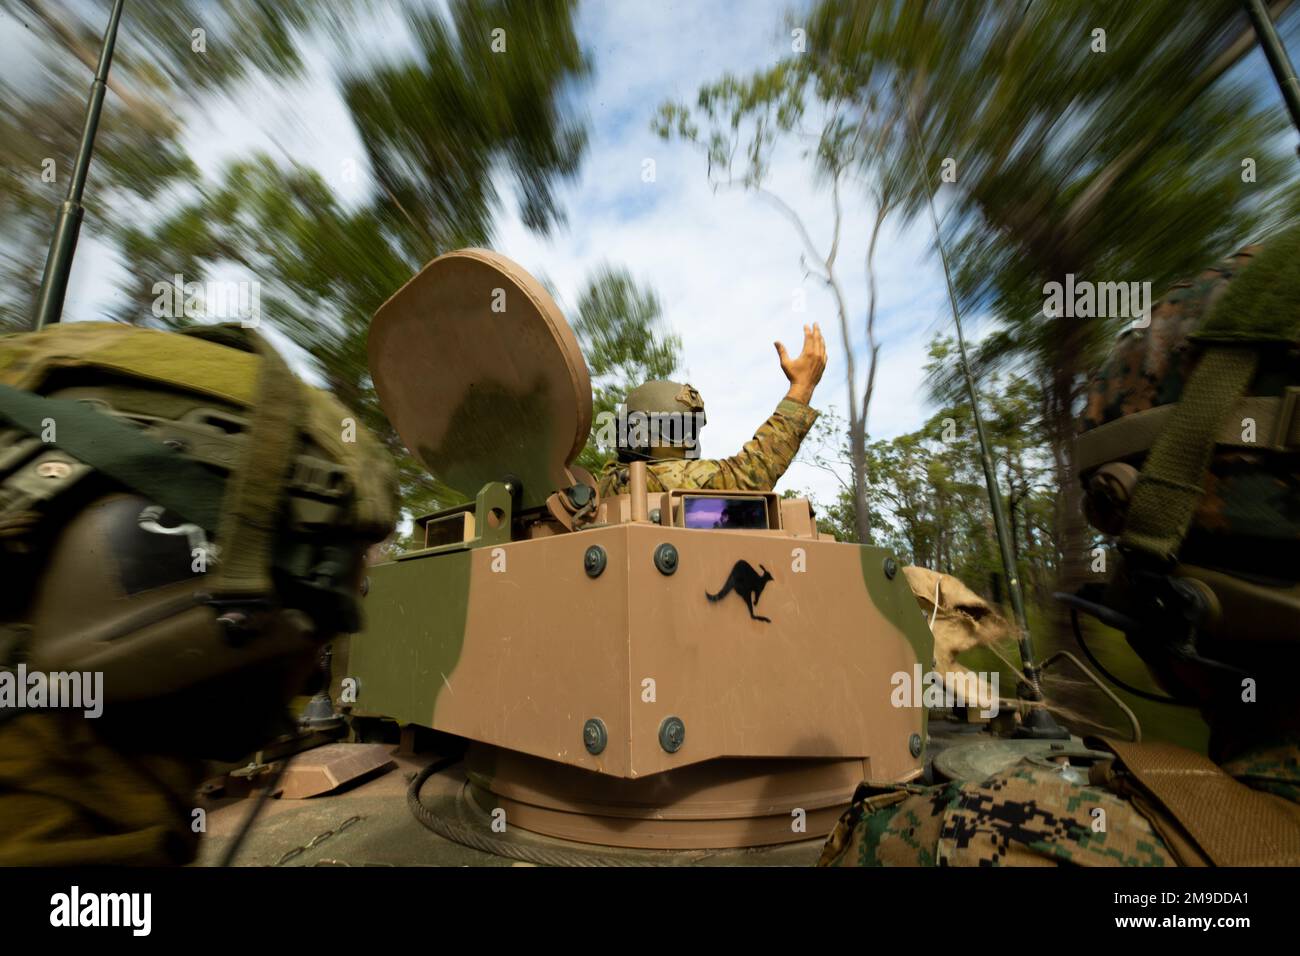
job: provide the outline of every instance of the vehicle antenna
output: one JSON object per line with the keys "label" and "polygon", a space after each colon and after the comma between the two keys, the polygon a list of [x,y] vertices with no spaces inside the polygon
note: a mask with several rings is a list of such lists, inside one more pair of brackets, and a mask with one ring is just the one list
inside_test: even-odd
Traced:
{"label": "vehicle antenna", "polygon": [[1024,678],[1017,690],[1021,699],[1033,703],[1017,731],[1016,736],[1048,739],[1062,739],[1070,737],[1068,731],[1060,727],[1044,706],[1040,674],[1035,658],[1025,608],[1023,594],[1009,535],[1007,520],[983,423],[973,376],[970,370],[963,330],[947,254],[940,230],[932,192],[926,183],[921,136],[910,103],[907,112],[910,123],[918,177],[925,191],[937,249],[942,263],[957,339],[959,359],[974,422],[983,470],[1001,556],[1002,567],[1018,630],[1018,644]]}
{"label": "vehicle antenna", "polygon": [[81,203],[106,90],[106,85],[124,0],[115,0],[103,42],[95,77],[91,88],[82,134],[66,199],[60,208],[44,272],[36,311],[34,328],[39,331],[47,325],[60,321],[72,263],[84,211]]}
{"label": "vehicle antenna", "polygon": [[1281,41],[1263,0],[1245,0],[1245,7],[1253,24],[1261,46],[1279,86],[1293,123],[1300,132],[1300,80]]}

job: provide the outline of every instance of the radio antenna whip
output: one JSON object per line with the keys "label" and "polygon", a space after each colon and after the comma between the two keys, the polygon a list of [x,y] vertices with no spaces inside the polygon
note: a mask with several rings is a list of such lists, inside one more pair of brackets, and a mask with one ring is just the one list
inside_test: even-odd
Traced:
{"label": "radio antenna whip", "polygon": [[1280,39],[1269,13],[1262,0],[1245,0],[1246,10],[1252,22],[1260,44],[1277,82],[1293,123],[1300,131],[1300,80]]}
{"label": "radio antenna whip", "polygon": [[1060,727],[1044,706],[1040,672],[1035,660],[1021,585],[1011,544],[1006,515],[997,483],[996,473],[980,412],[976,388],[969,364],[964,336],[946,248],[940,231],[933,195],[926,180],[920,132],[910,102],[906,110],[910,124],[918,179],[925,192],[936,245],[943,268],[957,339],[959,358],[980,450],[980,456],[1000,551],[1003,571],[1018,630],[1018,646],[1025,680],[1019,689],[1021,698],[1032,703],[1016,736],[1049,739],[1069,738],[1069,732]]}
{"label": "radio antenna whip", "polygon": [[34,328],[39,331],[47,325],[60,321],[70,273],[84,211],[81,203],[106,90],[107,81],[124,0],[115,0],[101,50],[100,57],[89,97],[85,120],[66,199],[61,205],[44,272],[37,305]]}

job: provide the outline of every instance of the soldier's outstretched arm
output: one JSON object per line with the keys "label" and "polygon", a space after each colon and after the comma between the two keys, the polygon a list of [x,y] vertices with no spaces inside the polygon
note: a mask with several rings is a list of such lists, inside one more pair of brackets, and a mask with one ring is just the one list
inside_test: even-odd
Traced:
{"label": "soldier's outstretched arm", "polygon": [[781,342],[775,343],[783,372],[791,384],[788,391],[775,410],[738,454],[721,460],[699,460],[680,463],[682,486],[721,490],[771,491],[795,457],[804,438],[817,418],[817,412],[809,406],[814,390],[825,370],[827,359],[826,345],[818,324],[804,327],[804,346],[798,357],[791,359]]}

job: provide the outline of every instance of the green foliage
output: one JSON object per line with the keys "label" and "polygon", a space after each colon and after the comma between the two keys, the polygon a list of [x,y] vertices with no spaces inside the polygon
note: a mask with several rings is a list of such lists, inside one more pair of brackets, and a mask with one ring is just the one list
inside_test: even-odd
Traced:
{"label": "green foliage", "polygon": [[[189,282],[234,269],[260,282],[262,316],[308,355],[324,385],[383,439],[398,460],[405,511],[423,514],[461,499],[412,460],[382,413],[367,371],[366,342],[371,316],[424,262],[452,248],[488,242],[502,203],[493,186],[496,171],[513,176],[521,216],[529,226],[544,231],[562,217],[552,195],[558,180],[575,175],[585,147],[585,130],[569,111],[568,88],[589,70],[572,27],[573,0],[515,3],[508,0],[453,0],[446,15],[410,3],[406,8],[416,49],[408,58],[372,63],[360,58],[344,71],[339,90],[368,151],[375,189],[361,206],[345,206],[316,172],[260,154],[231,163],[216,183],[201,180],[187,160],[156,148],[174,142],[175,128],[133,141],[131,190],[135,208],[160,189],[157,173],[171,171],[178,187],[151,214],[110,216],[99,228],[117,243],[131,278],[115,301],[110,316],[119,321],[182,326],[192,318],[153,315],[154,285],[179,273]],[[228,2],[191,19],[202,26],[233,16],[256,34],[237,57],[228,43],[199,70],[165,64],[160,97],[195,94],[263,70],[291,76],[301,64],[301,31],[313,26],[347,50],[349,17],[369,6],[365,3],[307,4],[282,14],[268,5]],[[193,5],[181,4],[158,17],[157,30],[172,31]],[[111,162],[117,154],[108,117],[102,157]],[[129,42],[121,71],[125,83],[136,82]],[[490,41],[495,28],[505,29],[506,53],[493,52]],[[97,181],[95,203],[107,198]]]}
{"label": "green foliage", "polygon": [[[414,2],[397,5],[409,27],[415,53],[376,61],[348,55],[354,17],[376,12],[371,3],[271,5],[230,0],[223,3],[129,3],[97,152],[86,231],[115,241],[131,277],[111,306],[111,319],[176,327],[198,320],[180,315],[153,315],[154,285],[179,273],[189,282],[234,270],[260,281],[262,315],[308,355],[322,383],[384,440],[398,461],[405,511],[424,514],[461,499],[411,458],[380,409],[367,369],[366,340],[373,311],[425,262],[448,249],[488,243],[502,203],[497,172],[511,177],[524,223],[544,233],[564,218],[554,196],[557,183],[576,174],[587,138],[567,96],[591,69],[573,28],[574,0],[453,0],[445,10]],[[343,59],[338,88],[366,149],[374,189],[356,208],[343,204],[323,178],[306,166],[258,154],[231,163],[216,182],[204,181],[179,146],[176,101],[231,87],[259,72],[291,77],[301,72],[303,42],[309,34]],[[596,273],[578,305],[578,333],[584,337],[597,379],[597,410],[609,410],[641,379],[670,376],[677,366],[681,340],[660,328],[660,302],[622,270],[605,267]],[[61,157],[73,153],[87,82],[81,62],[94,57],[102,24],[43,15],[52,37],[50,68],[61,70],[58,103],[7,96],[0,112],[7,168],[15,170],[56,139]],[[51,222],[65,184],[42,188],[37,175],[15,177],[23,189],[4,195],[0,215],[29,220],[9,231],[25,238],[24,254],[7,260],[16,294],[0,301],[0,321],[17,327],[28,324]],[[191,28],[206,29],[207,54],[190,53]],[[592,445],[583,460],[594,465],[611,452]],[[238,26],[241,43],[231,44],[226,35]]]}
{"label": "green foliage", "polygon": [[[1037,384],[1060,499],[1055,528],[1068,563],[1081,561],[1086,537],[1070,462],[1074,417],[1088,370],[1126,319],[1088,320],[1043,315],[1043,286],[1068,274],[1091,281],[1151,281],[1155,292],[1227,254],[1294,209],[1295,159],[1282,148],[1285,115],[1270,84],[1244,83],[1226,74],[1254,45],[1254,33],[1235,0],[1076,3],[1071,0],[994,4],[965,0],[933,4],[878,0],[852,4],[821,0],[808,18],[810,56],[859,102],[904,119],[908,135],[885,140],[870,162],[880,176],[909,184],[897,197],[904,220],[918,214],[936,189],[944,210],[944,230],[957,267],[957,291],[967,314],[990,316],[996,323],[975,354],[976,374],[983,379],[993,369],[1013,370]],[[962,385],[957,363],[942,360],[931,367],[933,395],[946,405],[958,400]],[[1258,182],[1243,182],[1242,157],[1255,159]],[[918,176],[914,123],[924,148]],[[956,178],[951,184],[939,180],[946,161]]]}
{"label": "green foliage", "polygon": [[[66,196],[81,128],[89,82],[75,66],[61,63],[50,70],[60,81],[32,97],[0,82],[0,161],[6,186],[0,192],[0,229],[3,233],[0,261],[0,333],[30,328],[58,208]],[[83,237],[103,238],[116,215],[128,216],[178,183],[185,183],[198,175],[196,168],[179,143],[178,129],[170,123],[137,124],[110,96],[100,127],[86,200],[87,210],[82,230]]]}
{"label": "green foliage", "polygon": [[122,251],[138,281],[127,288],[113,315],[117,320],[175,327],[194,321],[183,316],[152,317],[153,282],[180,272],[188,279],[209,273],[215,266],[238,266],[263,282],[261,309],[270,322],[310,355],[324,383],[375,434],[383,439],[398,461],[404,508],[418,515],[460,500],[457,494],[434,480],[411,458],[382,412],[367,371],[366,338],[373,311],[419,267],[402,253],[385,228],[385,222],[365,208],[352,211],[343,208],[318,173],[300,166],[284,168],[265,155],[232,164],[216,187],[204,187],[198,199],[145,229],[125,224],[118,230]]}
{"label": "green foliage", "polygon": [[[543,233],[563,217],[552,195],[557,181],[575,176],[586,145],[586,129],[566,108],[564,95],[591,70],[573,29],[574,0],[455,0],[446,19],[440,12],[418,10],[408,17],[419,50],[412,60],[375,69],[359,68],[345,72],[341,90],[363,141],[380,194],[407,223],[398,236],[421,252],[485,243],[499,203],[492,174],[503,169],[514,179],[521,216],[528,227]],[[495,30],[503,31],[504,52],[495,52],[491,45]]]}
{"label": "green foliage", "polygon": [[[303,74],[302,41],[311,32],[345,45],[356,17],[374,12],[371,0],[309,0],[285,5],[259,0],[131,0],[124,7],[87,190],[83,238],[109,239],[115,223],[148,220],[152,204],[165,200],[175,189],[197,182],[198,171],[180,143],[184,118],[194,114],[205,96],[223,93],[259,77],[294,78]],[[0,222],[5,238],[0,267],[0,332],[30,327],[57,207],[65,197],[109,8],[107,4],[54,4],[41,0],[0,0],[0,8],[39,37],[39,80],[25,83],[21,89],[0,83],[0,166],[5,170],[6,186],[0,193]],[[55,180],[42,178],[44,160],[54,160]],[[202,30],[203,51],[196,50],[195,30]]]}
{"label": "green foliage", "polygon": [[[652,131],[664,139],[675,137],[700,145],[707,158],[710,181],[716,185],[724,181],[753,189],[761,186],[770,167],[771,153],[780,138],[796,129],[805,112],[806,75],[789,61],[781,61],[772,68],[760,71],[746,80],[729,73],[699,89],[695,110],[682,103],[669,101],[661,104],[651,123]],[[742,154],[738,176],[736,160],[738,151]],[[701,138],[701,124],[707,133]]]}
{"label": "green foliage", "polygon": [[[993,600],[1004,599],[1001,565],[973,422],[967,404],[958,404],[939,410],[919,430],[866,446],[867,505],[876,544],[892,548],[905,561],[955,575]],[[982,397],[987,432],[1001,488],[1008,489],[1005,500],[1020,575],[1039,597],[1046,598],[1059,560],[1053,517],[1054,495],[1047,435],[1037,411],[1041,401],[1038,388],[1025,378],[993,379]],[[821,430],[811,435],[805,461],[834,472],[849,454],[839,419],[831,413]],[[844,541],[857,541],[854,498],[845,484],[834,501],[817,506],[819,528]],[[931,343],[932,362],[944,362],[953,343],[940,337]]]}

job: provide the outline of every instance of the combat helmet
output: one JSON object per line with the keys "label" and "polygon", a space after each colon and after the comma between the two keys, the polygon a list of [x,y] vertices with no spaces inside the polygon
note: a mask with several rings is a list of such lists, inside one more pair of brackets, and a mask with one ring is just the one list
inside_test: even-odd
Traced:
{"label": "combat helmet", "polygon": [[234,760],[263,742],[316,665],[324,640],[357,629],[366,548],[389,533],[395,519],[394,468],[381,447],[330,395],[302,384],[261,336],[237,326],[205,326],[179,334],[106,323],[73,323],[0,338],[0,567],[7,585],[0,601],[0,666],[49,673],[102,673],[105,714],[132,722],[170,751]]}
{"label": "combat helmet", "polygon": [[618,452],[620,461],[678,459],[699,457],[698,432],[706,423],[703,399],[693,386],[666,380],[651,380],[630,391],[620,411]]}
{"label": "combat helmet", "polygon": [[[1300,663],[1300,305],[1300,228],[1293,227],[1260,246],[1248,247],[1191,282],[1182,283],[1154,306],[1148,328],[1127,330],[1091,380],[1074,458],[1085,491],[1084,511],[1092,527],[1116,539],[1118,558],[1106,583],[1090,585],[1065,601],[1122,631],[1159,681],[1178,701],[1210,708],[1244,699],[1243,686],[1281,677],[1289,663]],[[1290,688],[1258,688],[1261,701],[1265,692],[1293,699]]]}

